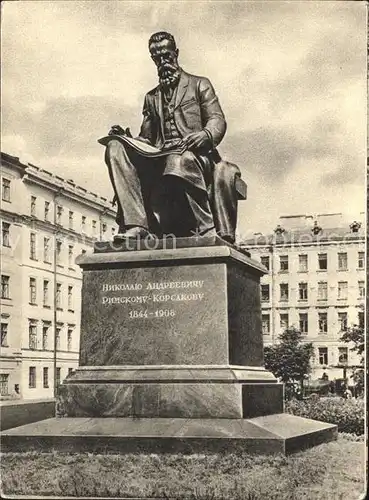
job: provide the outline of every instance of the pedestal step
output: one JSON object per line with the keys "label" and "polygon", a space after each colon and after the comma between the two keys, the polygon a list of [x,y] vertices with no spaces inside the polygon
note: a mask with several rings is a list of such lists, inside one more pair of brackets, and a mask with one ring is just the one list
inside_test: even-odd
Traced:
{"label": "pedestal step", "polygon": [[249,419],[173,419],[151,418],[136,419],[130,418],[55,418],[9,430],[2,433],[2,452],[39,451],[79,452],[160,453],[183,453],[187,454],[213,452],[234,453],[240,450],[255,454],[289,454],[337,438],[337,426],[282,413]]}

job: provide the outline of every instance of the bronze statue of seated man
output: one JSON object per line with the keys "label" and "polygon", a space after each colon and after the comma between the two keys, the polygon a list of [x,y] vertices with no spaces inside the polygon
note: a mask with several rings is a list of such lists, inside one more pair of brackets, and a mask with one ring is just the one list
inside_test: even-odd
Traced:
{"label": "bronze statue of seated man", "polygon": [[[112,126],[108,138],[98,141],[106,145],[105,159],[117,202],[117,221],[120,230],[116,238],[142,238],[151,233],[161,237],[165,234],[180,236],[218,235],[229,242],[234,243],[237,215],[237,201],[240,196],[237,192],[236,181],[240,181],[240,172],[236,165],[221,160],[216,148],[223,138],[226,131],[226,120],[210,81],[206,78],[187,74],[178,64],[178,50],[173,36],[165,31],[151,35],[149,42],[149,51],[158,71],[159,85],[146,94],[143,109],[143,119],[140,132],[135,144],[142,144],[142,150],[120,139],[130,136],[129,132],[118,125]],[[145,144],[156,147],[160,154],[145,155]]]}

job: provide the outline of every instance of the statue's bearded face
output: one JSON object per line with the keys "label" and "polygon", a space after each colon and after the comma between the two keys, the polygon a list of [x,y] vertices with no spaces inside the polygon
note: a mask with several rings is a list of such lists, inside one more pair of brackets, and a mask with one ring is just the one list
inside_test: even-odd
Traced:
{"label": "statue's bearded face", "polygon": [[151,44],[149,48],[152,59],[157,67],[160,84],[165,88],[173,87],[177,84],[180,75],[178,61],[178,49],[174,49],[173,44],[168,40],[163,40],[160,42],[155,42]]}

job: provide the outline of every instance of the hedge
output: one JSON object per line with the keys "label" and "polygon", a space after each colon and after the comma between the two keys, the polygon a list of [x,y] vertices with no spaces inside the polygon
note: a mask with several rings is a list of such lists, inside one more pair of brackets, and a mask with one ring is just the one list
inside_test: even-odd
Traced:
{"label": "hedge", "polygon": [[325,398],[299,400],[291,400],[285,403],[285,411],[294,415],[338,425],[338,431],[358,435],[364,434],[364,420],[365,408],[363,399],[345,399],[337,397]]}

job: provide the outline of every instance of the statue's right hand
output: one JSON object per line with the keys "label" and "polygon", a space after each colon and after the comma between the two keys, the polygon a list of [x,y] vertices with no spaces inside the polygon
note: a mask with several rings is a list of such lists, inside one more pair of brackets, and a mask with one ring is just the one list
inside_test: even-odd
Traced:
{"label": "statue's right hand", "polygon": [[108,134],[109,135],[125,135],[125,130],[119,125],[113,125],[110,130]]}

